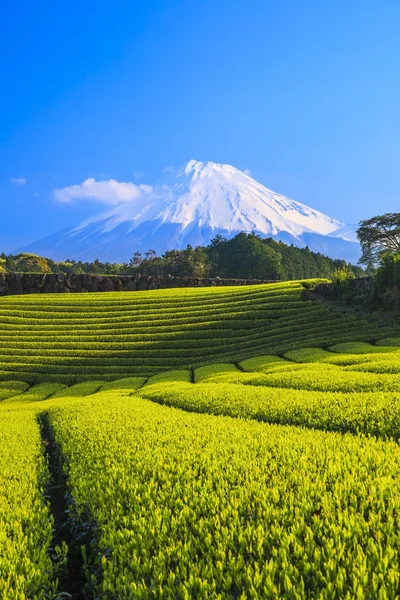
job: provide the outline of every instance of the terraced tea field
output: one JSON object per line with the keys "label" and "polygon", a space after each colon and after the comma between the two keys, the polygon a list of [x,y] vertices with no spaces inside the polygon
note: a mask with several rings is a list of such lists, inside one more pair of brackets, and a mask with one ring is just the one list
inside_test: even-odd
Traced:
{"label": "terraced tea field", "polygon": [[292,282],[247,288],[178,290],[73,296],[30,296],[0,299],[2,379],[0,383],[0,598],[4,600],[81,598],[160,599],[396,599],[400,592],[400,447],[400,331],[329,310],[326,306],[302,300],[302,283]]}
{"label": "terraced tea field", "polygon": [[330,311],[324,305],[302,300],[303,286],[299,281],[258,286],[160,290],[141,292],[86,294],[61,294],[13,296],[0,298],[0,379],[15,379],[32,383],[48,382],[69,383],[95,379],[110,380],[130,376],[147,376],[174,369],[224,361],[237,362],[253,356],[269,353],[282,353],[307,346],[325,346],[346,341],[365,341],[376,340],[394,333],[360,319]]}

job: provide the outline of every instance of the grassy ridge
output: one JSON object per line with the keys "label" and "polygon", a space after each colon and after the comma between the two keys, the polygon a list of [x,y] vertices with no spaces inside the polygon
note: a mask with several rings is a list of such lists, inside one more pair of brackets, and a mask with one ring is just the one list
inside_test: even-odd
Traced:
{"label": "grassy ridge", "polygon": [[394,332],[363,320],[330,311],[325,307],[302,299],[303,285],[299,282],[286,282],[242,288],[227,287],[223,288],[160,290],[144,292],[4,297],[0,299],[0,379],[15,379],[31,383],[50,382],[70,383],[102,379],[106,381],[124,377],[149,377],[168,370],[196,367],[214,362],[237,362],[253,356],[270,353],[281,353],[312,345],[320,346],[359,340],[368,341],[386,337]]}

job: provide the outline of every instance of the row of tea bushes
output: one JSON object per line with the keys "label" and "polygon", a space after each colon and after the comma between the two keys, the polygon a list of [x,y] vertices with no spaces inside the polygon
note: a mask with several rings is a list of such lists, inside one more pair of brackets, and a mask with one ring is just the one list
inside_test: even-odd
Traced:
{"label": "row of tea bushes", "polygon": [[165,371],[190,368],[218,362],[235,362],[263,354],[282,353],[306,346],[331,345],[347,341],[379,339],[389,336],[389,329],[353,316],[332,311],[321,304],[302,299],[304,288],[302,282],[281,282],[245,288],[238,287],[156,290],[151,292],[56,295],[6,297],[0,298],[0,379],[19,379],[30,383],[53,382],[69,385],[72,381],[109,380],[125,377],[149,377]]}
{"label": "row of tea bushes", "polygon": [[[156,405],[140,399],[100,393],[82,403],[50,408],[50,421],[65,459],[65,470],[73,499],[72,516],[77,526],[89,518],[91,523],[91,551],[88,557],[89,586],[94,597],[114,597],[126,600],[158,598],[174,599],[285,598],[292,600],[319,598],[347,598],[396,599],[400,583],[400,533],[396,525],[400,504],[400,450],[397,443],[262,424],[251,421],[187,413]],[[198,384],[190,389],[213,388],[212,384]]]}
{"label": "row of tea bushes", "polygon": [[388,392],[350,393],[320,392],[304,390],[260,387],[228,383],[200,383],[196,386],[179,382],[167,384],[156,384],[143,387],[139,392],[140,397],[162,404],[187,411],[249,419],[284,425],[293,425],[331,431],[347,432],[400,439],[400,403],[397,395]]}
{"label": "row of tea bushes", "polygon": [[49,508],[44,498],[44,488],[48,479],[48,471],[43,452],[39,428],[34,411],[9,411],[0,411],[0,598],[7,600],[22,600],[26,599],[47,600],[56,596],[57,586],[54,570],[49,555],[52,538],[53,523]]}

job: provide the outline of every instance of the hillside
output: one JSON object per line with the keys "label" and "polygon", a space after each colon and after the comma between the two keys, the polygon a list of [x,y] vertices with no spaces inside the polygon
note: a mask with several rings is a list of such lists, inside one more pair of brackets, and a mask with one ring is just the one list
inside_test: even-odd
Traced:
{"label": "hillside", "polygon": [[[166,174],[152,186],[142,186],[130,195],[131,184],[125,182],[126,198],[113,208],[89,218],[73,227],[61,231],[27,246],[21,251],[32,252],[57,260],[64,260],[68,257],[78,260],[100,260],[104,262],[128,262],[135,251],[145,252],[151,247],[158,255],[173,249],[182,249],[188,246],[207,245],[217,234],[229,238],[240,232],[251,232],[301,247],[309,246],[311,250],[325,254],[333,258],[356,262],[361,252],[355,234],[355,227],[347,225],[316,210],[271,190],[231,165],[190,160],[187,164]],[[81,184],[55,191],[57,200],[62,202],[93,194],[108,184],[89,179]]]}
{"label": "hillside", "polygon": [[332,311],[322,304],[302,299],[304,288],[301,282],[290,282],[240,287],[158,290],[132,293],[66,294],[31,295],[0,298],[0,378],[37,382],[54,382],[68,383],[87,380],[109,380],[133,376],[148,376],[171,369],[194,367],[213,362],[238,362],[250,357],[265,354],[275,354],[310,346],[326,347],[344,341],[374,341],[394,334],[393,330],[348,314]]}
{"label": "hillside", "polygon": [[[182,354],[174,347],[175,333],[168,334],[168,358],[155,343],[154,332],[149,347],[165,370],[175,356],[175,368],[151,377],[127,377],[105,384],[111,368],[104,366],[96,379],[68,387],[59,382],[29,385],[20,381],[0,381],[0,485],[3,501],[0,512],[0,528],[7,550],[1,560],[6,577],[0,577],[0,594],[3,599],[30,598],[41,600],[69,597],[79,600],[107,597],[127,600],[158,598],[185,600],[192,598],[230,600],[234,598],[316,600],[323,598],[362,598],[394,600],[398,597],[400,540],[395,528],[400,506],[400,415],[398,399],[400,388],[400,336],[381,339],[376,345],[353,341],[333,344],[334,340],[381,337],[384,331],[363,322],[314,310],[312,304],[300,301],[300,283],[254,288],[236,296],[235,290],[211,290],[196,303],[191,289],[174,295],[158,292],[142,294],[142,309],[130,306],[128,313],[137,325],[149,323],[150,305],[157,324],[157,307],[161,312],[161,334],[174,310],[183,330],[191,323],[188,302],[195,306],[194,320],[212,308],[220,336],[194,337],[205,342],[209,352],[227,335],[228,315],[244,326],[233,333],[239,352],[225,352],[226,361],[190,369],[182,367],[200,346],[195,343]],[[90,321],[105,328],[109,322],[98,318],[98,311],[127,308],[125,297],[119,307],[116,296],[103,294],[71,318],[71,307],[46,295],[40,309],[49,311],[48,326],[64,313],[64,332],[68,320],[74,333],[78,331],[77,315],[87,322],[82,332],[84,345]],[[259,325],[259,336],[269,332],[271,339],[257,342],[253,335],[252,350],[239,345],[247,333],[246,318],[253,311],[262,319],[264,309],[272,322]],[[237,362],[237,357],[265,348],[273,349],[300,346],[281,355],[265,354]],[[18,315],[28,328],[39,325],[28,302]],[[43,317],[43,341],[37,333],[35,345],[43,355],[49,332]],[[51,356],[44,356],[42,374],[55,378]],[[80,360],[77,341],[72,342],[78,359],[84,363],[97,352],[89,349]],[[29,361],[28,344],[20,344],[26,366]],[[283,314],[287,317],[291,333],[281,330]],[[93,294],[81,299],[82,304],[93,301]],[[329,349],[301,346],[323,344]]]}

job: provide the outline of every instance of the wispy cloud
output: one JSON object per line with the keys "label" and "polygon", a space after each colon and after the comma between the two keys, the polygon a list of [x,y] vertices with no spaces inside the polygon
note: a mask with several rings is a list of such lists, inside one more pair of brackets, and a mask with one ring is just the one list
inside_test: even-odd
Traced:
{"label": "wispy cloud", "polygon": [[21,186],[26,185],[27,181],[26,182],[26,178],[22,177],[18,178],[10,178],[10,182],[16,185],[20,185]]}
{"label": "wispy cloud", "polygon": [[175,170],[175,167],[173,166],[167,166],[163,169],[163,173],[165,174],[171,172]]}
{"label": "wispy cloud", "polygon": [[133,177],[135,180],[139,180],[144,178],[145,177],[145,173],[142,171],[135,170],[134,172],[133,170]]}
{"label": "wispy cloud", "polygon": [[277,173],[268,173],[267,176],[272,176],[283,179],[288,180],[295,180],[295,177],[289,175]]}
{"label": "wispy cloud", "polygon": [[58,203],[69,204],[78,201],[89,201],[102,203],[108,205],[117,205],[144,199],[152,200],[161,195],[166,193],[166,189],[157,189],[152,186],[141,184],[140,185],[130,182],[120,182],[114,179],[98,181],[92,178],[89,178],[80,184],[54,190],[53,197]]}
{"label": "wispy cloud", "polygon": [[250,169],[246,169],[243,171],[247,176],[251,177],[252,173]]}

